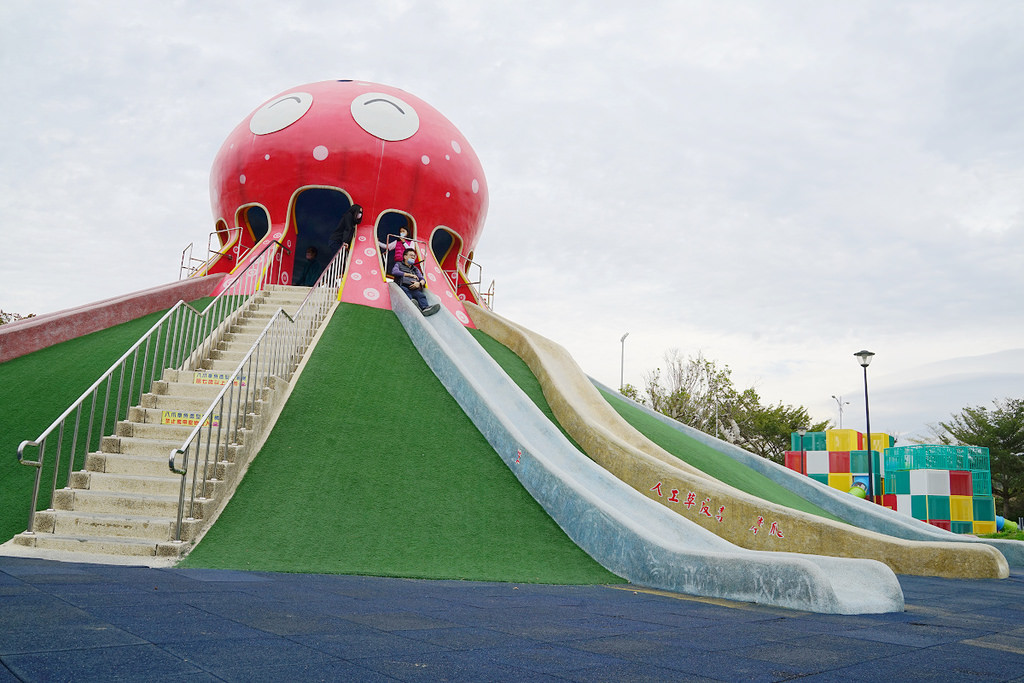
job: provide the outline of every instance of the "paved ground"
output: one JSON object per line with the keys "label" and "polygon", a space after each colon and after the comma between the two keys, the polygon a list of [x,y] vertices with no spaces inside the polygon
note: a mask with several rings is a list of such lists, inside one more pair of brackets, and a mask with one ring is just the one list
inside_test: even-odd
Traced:
{"label": "paved ground", "polygon": [[310,680],[549,680],[592,681],[783,680],[800,676],[815,680],[901,681],[921,679],[1024,681],[1024,572],[1017,570],[1004,581],[972,581],[901,577],[908,606],[903,614],[849,617],[820,615],[609,586],[555,586],[103,566],[0,556],[0,681],[99,680],[273,681]]}

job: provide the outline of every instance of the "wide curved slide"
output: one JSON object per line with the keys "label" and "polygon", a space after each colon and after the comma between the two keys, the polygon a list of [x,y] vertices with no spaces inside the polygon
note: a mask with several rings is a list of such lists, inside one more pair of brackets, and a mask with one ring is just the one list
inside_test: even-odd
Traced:
{"label": "wide curved slide", "polygon": [[1005,557],[991,546],[927,540],[914,541],[897,538],[780,505],[739,490],[695,468],[646,438],[618,415],[561,346],[478,306],[466,305],[478,329],[512,349],[529,366],[540,383],[545,396],[559,422],[595,462],[653,502],[736,545],[753,550],[767,550],[838,557],[875,559],[886,564],[896,573],[957,578],[1006,578],[1010,571]]}
{"label": "wide curved slide", "polygon": [[390,297],[395,312],[425,361],[528,491],[572,539],[602,565],[635,584],[690,594],[746,601],[824,613],[856,614],[903,611],[904,601],[898,581],[891,569],[876,561],[747,550],[734,545],[638,493],[578,451],[447,311],[425,318],[397,288]]}

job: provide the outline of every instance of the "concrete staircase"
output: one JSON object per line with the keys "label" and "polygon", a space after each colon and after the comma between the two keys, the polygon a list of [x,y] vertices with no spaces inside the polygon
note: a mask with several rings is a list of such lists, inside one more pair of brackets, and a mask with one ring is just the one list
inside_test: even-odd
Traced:
{"label": "concrete staircase", "polygon": [[[191,507],[186,497],[181,542],[176,541],[174,535],[182,477],[169,470],[168,455],[188,438],[193,426],[166,424],[169,413],[194,413],[197,419],[211,406],[226,380],[209,377],[211,371],[231,375],[279,307],[293,315],[308,292],[309,288],[274,286],[260,293],[227,325],[215,332],[216,347],[202,362],[200,372],[168,369],[131,410],[126,421],[117,422],[115,434],[102,438],[99,451],[88,454],[83,470],[72,473],[68,488],[57,490],[50,510],[36,512],[34,533],[23,532],[12,539],[13,544],[39,551],[41,556],[59,552],[107,556],[179,558],[186,553],[224,505],[274,413],[281,408],[283,390],[291,377],[273,377],[268,388],[251,397],[234,443],[211,454],[206,466],[211,477]],[[191,486],[194,466],[190,460],[187,486]]]}

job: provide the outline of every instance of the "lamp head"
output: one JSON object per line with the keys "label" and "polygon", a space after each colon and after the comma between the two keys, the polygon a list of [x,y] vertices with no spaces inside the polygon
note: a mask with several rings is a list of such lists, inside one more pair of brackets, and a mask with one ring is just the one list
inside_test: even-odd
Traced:
{"label": "lamp head", "polygon": [[620,342],[624,342],[625,339],[629,336],[629,332],[627,332],[621,337]]}
{"label": "lamp head", "polygon": [[872,352],[866,350],[862,350],[854,354],[858,359],[858,361],[861,366],[866,368],[871,362],[872,358],[875,354]]}

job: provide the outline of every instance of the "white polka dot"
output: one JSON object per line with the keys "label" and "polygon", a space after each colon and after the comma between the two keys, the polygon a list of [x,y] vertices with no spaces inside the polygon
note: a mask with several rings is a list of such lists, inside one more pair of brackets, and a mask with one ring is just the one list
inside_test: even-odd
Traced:
{"label": "white polka dot", "polygon": [[479,191],[479,184],[478,180],[474,179],[472,182],[472,190],[474,194],[478,193]]}
{"label": "white polka dot", "polygon": [[289,280],[289,274],[286,272],[282,272],[280,278],[281,285],[282,284],[287,284]]}
{"label": "white polka dot", "polygon": [[469,325],[470,321],[466,313],[461,310],[457,310],[455,314],[457,319],[464,325]]}
{"label": "white polka dot", "polygon": [[351,273],[350,276],[352,280],[357,281],[361,280],[362,276],[360,273],[356,272],[357,273]]}
{"label": "white polka dot", "polygon": [[461,292],[458,297],[460,301],[465,301],[466,299],[466,298],[465,294],[461,294]]}
{"label": "white polka dot", "polygon": [[327,147],[322,145],[317,145],[313,150],[313,156],[316,160],[321,161],[325,160],[328,156],[329,153]]}
{"label": "white polka dot", "polygon": [[362,259],[355,259],[355,264],[358,265],[362,265],[363,262]]}
{"label": "white polka dot", "polygon": [[421,156],[421,162],[425,165],[429,165],[430,161],[429,157],[426,155]]}
{"label": "white polka dot", "polygon": [[241,184],[245,184],[246,180],[246,176],[243,174],[239,176],[239,181]]}
{"label": "white polka dot", "polygon": [[378,300],[380,296],[380,292],[376,289],[372,288],[368,288],[363,291],[363,295],[367,300],[374,301]]}
{"label": "white polka dot", "polygon": [[358,241],[363,242],[365,242],[367,238],[366,237],[365,235],[361,235],[358,237]]}
{"label": "white polka dot", "polygon": [[450,160],[450,155],[446,154],[445,157],[446,160]]}
{"label": "white polka dot", "polygon": [[461,148],[458,142],[454,140],[451,143],[452,149],[457,153],[461,153]]}
{"label": "white polka dot", "polygon": [[266,159],[264,160],[270,160],[270,155],[268,154],[266,154],[264,158]]}
{"label": "white polka dot", "polygon": [[450,291],[446,291],[446,295],[450,298],[453,298],[453,295],[451,291],[449,290]]}
{"label": "white polka dot", "polygon": [[374,248],[371,247],[364,250],[364,254],[369,257],[369,256],[373,256],[377,253],[376,252]]}
{"label": "white polka dot", "polygon": [[435,273],[431,272],[426,274],[426,276],[431,282],[435,282],[436,278]]}
{"label": "white polka dot", "polygon": [[371,274],[376,275],[378,274],[378,270],[374,269],[370,270]]}
{"label": "white polka dot", "polygon": [[445,198],[450,198],[451,194],[450,192],[446,192],[445,196],[447,197]]}

